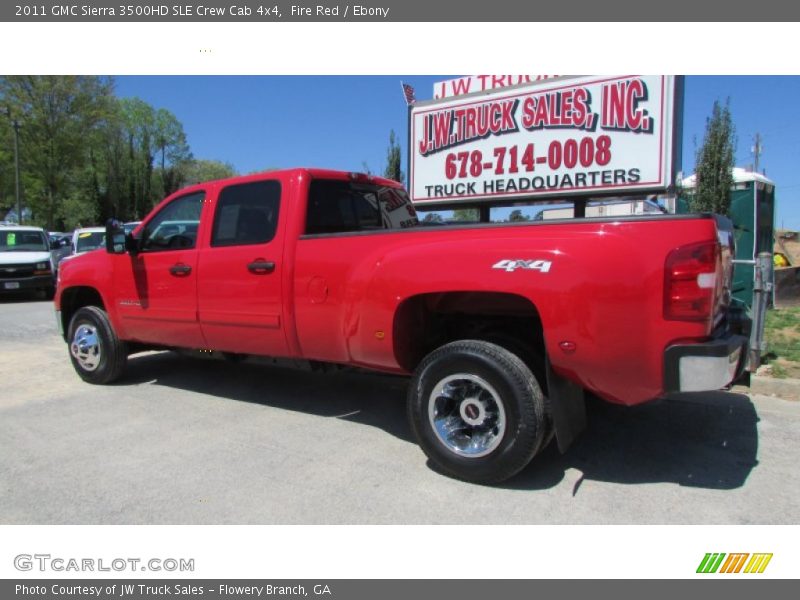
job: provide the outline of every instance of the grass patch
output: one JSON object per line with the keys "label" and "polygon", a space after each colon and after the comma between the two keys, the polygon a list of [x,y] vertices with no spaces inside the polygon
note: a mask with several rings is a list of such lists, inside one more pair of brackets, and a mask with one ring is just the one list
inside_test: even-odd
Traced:
{"label": "grass patch", "polygon": [[792,307],[790,308],[771,309],[767,312],[766,321],[766,331],[776,331],[787,330],[792,331],[800,335],[800,307]]}
{"label": "grass patch", "polygon": [[772,377],[782,379],[787,377],[788,375],[786,368],[782,364],[778,362],[770,362],[771,372]]}
{"label": "grass patch", "polygon": [[768,344],[768,353],[764,358],[772,367],[773,377],[800,377],[800,307],[789,308],[773,309],[767,313],[765,325],[765,337]]}

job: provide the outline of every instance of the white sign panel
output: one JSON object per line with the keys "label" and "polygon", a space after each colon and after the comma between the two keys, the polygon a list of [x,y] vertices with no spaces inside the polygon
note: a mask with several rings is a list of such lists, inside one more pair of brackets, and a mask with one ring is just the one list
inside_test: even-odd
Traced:
{"label": "white sign panel", "polygon": [[558,77],[554,75],[474,75],[433,83],[433,99],[439,99],[479,92],[491,91],[518,85],[537,82]]}
{"label": "white sign panel", "polygon": [[584,77],[536,84],[474,97],[462,97],[416,104],[410,110],[410,193],[413,201],[428,204],[476,199],[497,200],[544,196],[565,197],[581,194],[662,190],[672,185],[673,169],[674,76],[622,76],[618,77]]}

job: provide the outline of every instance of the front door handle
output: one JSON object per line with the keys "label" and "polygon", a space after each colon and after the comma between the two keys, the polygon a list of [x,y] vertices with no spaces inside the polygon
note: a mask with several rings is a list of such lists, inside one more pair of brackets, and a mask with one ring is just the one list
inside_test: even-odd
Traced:
{"label": "front door handle", "polygon": [[175,276],[181,277],[189,275],[192,269],[191,266],[181,263],[179,263],[174,265],[169,268],[170,273]]}
{"label": "front door handle", "polygon": [[256,274],[265,274],[272,273],[275,268],[275,263],[272,261],[266,261],[262,259],[256,259],[256,260],[248,264],[247,267],[250,272]]}

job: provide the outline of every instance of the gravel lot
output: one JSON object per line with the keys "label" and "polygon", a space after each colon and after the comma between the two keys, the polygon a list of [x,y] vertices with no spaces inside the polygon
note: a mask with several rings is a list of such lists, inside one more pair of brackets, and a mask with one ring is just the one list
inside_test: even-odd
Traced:
{"label": "gravel lot", "polygon": [[337,524],[376,523],[536,524],[799,523],[800,403],[769,397],[720,392],[688,395],[628,409],[594,401],[589,406],[589,428],[569,452],[561,457],[553,444],[519,476],[499,487],[483,487],[450,480],[432,471],[413,440],[404,416],[405,379],[358,373],[327,375],[256,365],[187,358],[168,352],[131,357],[126,377],[118,385],[98,387],[83,383],[72,370],[65,345],[56,332],[51,302],[24,298],[0,298],[0,467],[0,524]]}

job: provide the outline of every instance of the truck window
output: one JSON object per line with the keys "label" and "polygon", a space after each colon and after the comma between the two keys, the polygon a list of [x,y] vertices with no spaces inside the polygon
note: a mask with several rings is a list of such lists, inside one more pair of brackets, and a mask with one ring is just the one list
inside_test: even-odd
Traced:
{"label": "truck window", "polygon": [[195,247],[198,227],[205,194],[204,192],[197,192],[173,200],[156,214],[147,224],[143,231],[140,246],[141,251],[148,252],[191,248]]}
{"label": "truck window", "polygon": [[259,181],[250,183],[228,186],[221,191],[217,204],[212,233],[211,245],[215,247],[266,243],[274,238],[276,230],[281,191],[281,187],[279,181]]}
{"label": "truck window", "polygon": [[412,227],[418,224],[415,211],[405,191],[398,188],[336,180],[313,180],[310,186],[306,224],[306,234],[324,234],[380,230]]}

